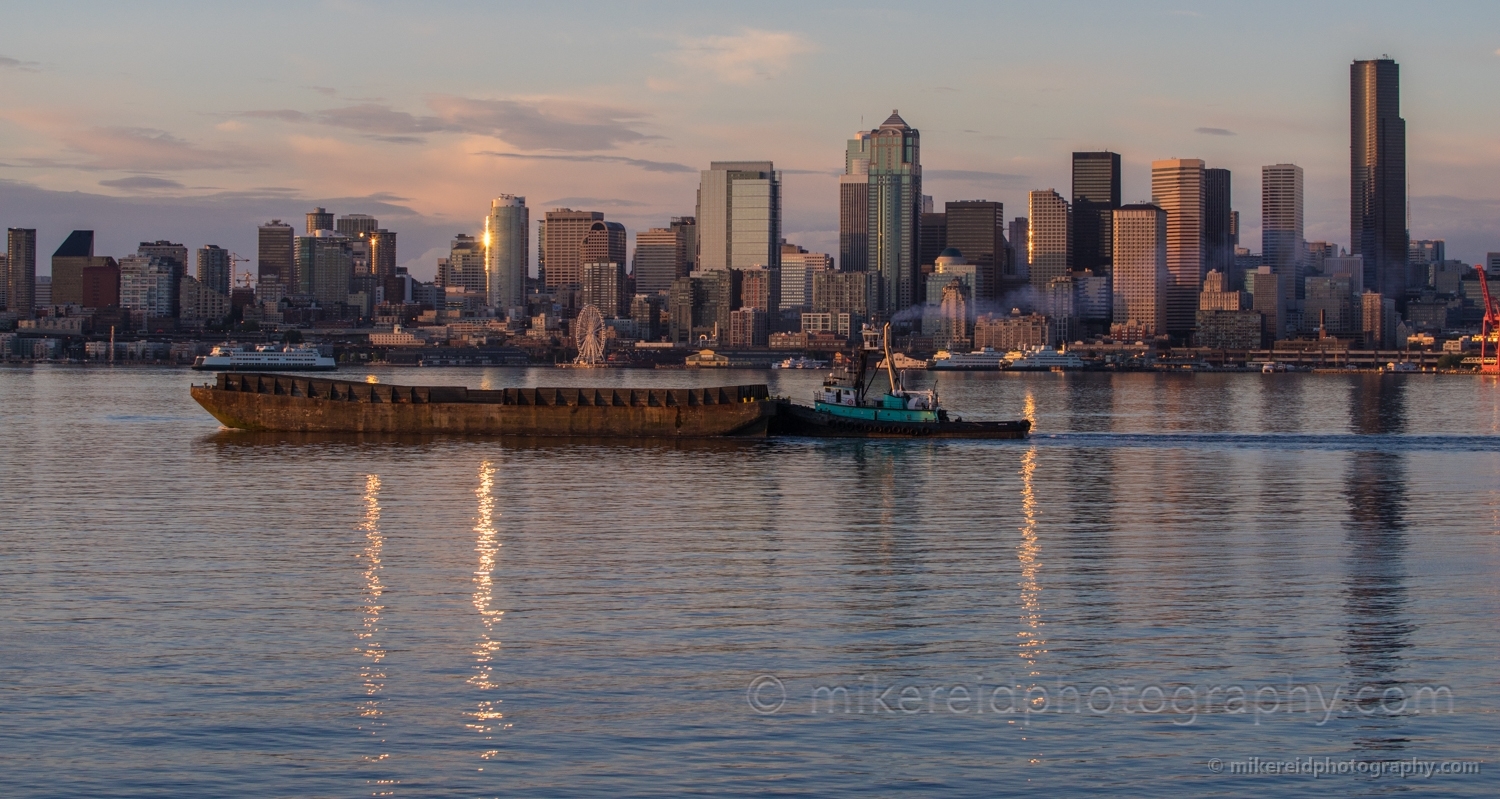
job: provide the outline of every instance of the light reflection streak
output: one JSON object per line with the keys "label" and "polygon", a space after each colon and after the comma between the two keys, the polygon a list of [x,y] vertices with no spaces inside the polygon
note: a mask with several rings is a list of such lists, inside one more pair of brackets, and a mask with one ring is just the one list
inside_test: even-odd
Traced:
{"label": "light reflection streak", "polygon": [[[364,661],[360,673],[366,699],[359,705],[358,713],[363,720],[359,729],[366,729],[384,745],[383,733],[385,726],[380,696],[385,685],[386,676],[383,665],[387,652],[380,640],[382,604],[385,587],[382,580],[382,555],[385,539],[380,529],[381,507],[378,499],[382,484],[379,475],[371,474],[366,477],[364,496],[365,512],[364,519],[359,528],[365,533],[365,547],[360,556],[364,566],[363,627],[358,636]],[[388,759],[388,752],[364,757],[366,761],[375,762]]]}
{"label": "light reflection streak", "polygon": [[[1043,624],[1039,596],[1041,588],[1038,578],[1040,548],[1037,533],[1037,502],[1034,483],[1038,450],[1033,447],[1023,456],[1020,474],[1022,478],[1021,506],[1023,517],[1020,542],[1017,547],[1021,578],[1019,582],[1022,629],[1018,632],[1020,656],[1032,670],[1029,676],[1036,676],[1040,673],[1036,670],[1038,658],[1046,653],[1042,630]],[[1029,395],[1026,404],[1028,412],[1034,412],[1034,405]]]}
{"label": "light reflection streak", "polygon": [[[499,686],[494,680],[494,658],[501,645],[495,633],[504,611],[493,608],[493,576],[501,546],[494,520],[496,503],[493,494],[495,469],[491,460],[480,463],[478,484],[475,494],[477,501],[476,541],[475,550],[478,555],[478,567],[474,574],[473,605],[478,612],[483,629],[473,653],[477,661],[467,682],[483,693]],[[499,709],[500,699],[482,699],[475,710],[467,714],[473,720],[465,726],[489,737],[498,725],[503,716]]]}

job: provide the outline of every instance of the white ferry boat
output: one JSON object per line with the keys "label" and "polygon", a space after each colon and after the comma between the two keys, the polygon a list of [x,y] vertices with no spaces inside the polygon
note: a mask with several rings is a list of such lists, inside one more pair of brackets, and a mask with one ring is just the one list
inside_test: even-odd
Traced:
{"label": "white ferry boat", "polygon": [[787,358],[780,362],[771,364],[773,369],[822,369],[828,366],[827,361],[818,360],[805,357],[797,357],[793,358]]}
{"label": "white ferry boat", "polygon": [[246,347],[224,344],[213,348],[209,355],[197,357],[192,368],[201,371],[270,371],[279,372],[302,371],[333,371],[337,369],[337,363],[333,358],[321,355],[316,348],[273,345]]}
{"label": "white ferry boat", "polygon": [[1024,351],[1011,351],[1005,356],[1008,363],[1005,369],[1016,371],[1046,371],[1086,369],[1089,365],[1083,359],[1073,352],[1061,352],[1049,346],[1030,348]]}
{"label": "white ferry boat", "polygon": [[983,349],[967,353],[955,353],[944,350],[936,353],[928,368],[935,371],[999,371],[1007,356],[989,347]]}

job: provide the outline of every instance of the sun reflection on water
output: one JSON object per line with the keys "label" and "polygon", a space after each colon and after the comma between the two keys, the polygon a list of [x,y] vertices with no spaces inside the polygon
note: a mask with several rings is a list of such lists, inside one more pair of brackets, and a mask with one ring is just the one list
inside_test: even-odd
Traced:
{"label": "sun reflection on water", "polygon": [[[501,621],[504,611],[493,608],[493,576],[501,546],[494,522],[495,500],[493,495],[495,466],[487,460],[480,463],[478,485],[475,492],[478,510],[475,528],[478,567],[474,574],[474,589],[472,602],[479,615],[483,629],[473,652],[477,661],[467,682],[483,693],[498,687],[494,679],[494,658],[502,643],[495,636],[495,627]],[[473,720],[465,726],[487,735],[495,730],[504,714],[499,710],[500,699],[480,699],[476,709],[467,714]]]}
{"label": "sun reflection on water", "polygon": [[[1020,473],[1022,480],[1021,505],[1023,516],[1020,542],[1017,547],[1021,578],[1019,582],[1022,629],[1018,632],[1020,656],[1032,670],[1030,676],[1038,676],[1036,668],[1039,657],[1045,654],[1046,641],[1042,637],[1042,608],[1039,598],[1041,587],[1038,579],[1040,547],[1037,532],[1037,502],[1034,483],[1037,457],[1037,448],[1032,448],[1023,455]],[[1026,405],[1029,417],[1034,411],[1034,404],[1028,394]]]}
{"label": "sun reflection on water", "polygon": [[[363,618],[363,628],[357,635],[364,660],[360,673],[365,697],[357,709],[362,719],[360,729],[367,730],[383,744],[385,723],[380,698],[386,679],[384,664],[387,652],[380,640],[384,585],[382,579],[382,555],[385,539],[380,529],[381,508],[379,498],[382,483],[379,475],[371,474],[366,477],[364,496],[365,514],[359,529],[365,533],[365,548],[359,556],[364,565]],[[388,753],[365,756],[365,760],[372,762],[386,760]]]}

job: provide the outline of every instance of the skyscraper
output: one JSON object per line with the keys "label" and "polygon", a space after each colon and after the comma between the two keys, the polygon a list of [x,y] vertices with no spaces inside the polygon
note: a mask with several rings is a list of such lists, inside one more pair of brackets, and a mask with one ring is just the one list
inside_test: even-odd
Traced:
{"label": "skyscraper", "polygon": [[36,270],[36,229],[9,228],[7,232],[7,253],[4,291],[8,310],[21,314],[22,319],[34,317]]}
{"label": "skyscraper", "polygon": [[1011,253],[1006,275],[1007,280],[1022,281],[1029,273],[1029,220],[1025,217],[1014,217],[1009,225],[1008,247]]}
{"label": "skyscraper", "polygon": [[313,211],[306,213],[306,236],[315,236],[318,230],[334,230],[334,214],[321,207],[315,207]]}
{"label": "skyscraper", "polygon": [[1219,271],[1231,290],[1239,287],[1234,268],[1235,229],[1237,225],[1232,211],[1231,174],[1229,169],[1209,168],[1204,171],[1205,214],[1204,220],[1205,242],[1205,271]]}
{"label": "skyscraper", "polygon": [[316,231],[314,235],[297,238],[297,259],[298,293],[311,296],[325,308],[331,308],[349,301],[350,280],[353,276],[353,256],[349,239],[325,227]]}
{"label": "skyscraper", "polygon": [[1196,321],[1197,299],[1204,276],[1205,215],[1204,162],[1198,159],[1170,159],[1152,162],[1152,202],[1166,212],[1167,218],[1167,267],[1171,278],[1167,288],[1166,333],[1183,338],[1191,333]]}
{"label": "skyscraper", "polygon": [[488,293],[487,305],[502,312],[520,308],[523,315],[526,304],[526,281],[529,257],[529,212],[524,197],[505,194],[492,200],[490,212],[485,219],[484,231],[485,263]]}
{"label": "skyscraper", "polygon": [[1112,257],[1114,272],[1112,277],[1114,298],[1113,322],[1146,335],[1159,335],[1165,332],[1167,288],[1170,277],[1168,270],[1168,213],[1159,207],[1151,204],[1130,204],[1113,211],[1113,238]]}
{"label": "skyscraper", "polygon": [[1073,152],[1072,157],[1072,268],[1076,270],[1090,270],[1099,276],[1109,275],[1113,248],[1111,227],[1113,210],[1121,206],[1121,167],[1120,154],[1104,151],[1100,152]]}
{"label": "skyscraper", "polygon": [[[366,214],[349,214],[338,218],[333,227],[340,234],[350,238],[359,238],[361,234],[374,233],[380,226],[377,218]],[[309,214],[310,219],[313,214]]]}
{"label": "skyscraper", "polygon": [[[999,288],[1006,259],[1003,219],[1003,203],[983,200],[947,202],[945,208],[947,246],[957,248],[968,263],[974,265],[976,281],[970,296],[971,304],[989,303],[999,298]],[[928,297],[928,303],[940,298]]]}
{"label": "skyscraper", "polygon": [[84,305],[83,275],[85,269],[104,265],[107,259],[94,257],[94,230],[74,230],[52,255],[53,305]]}
{"label": "skyscraper", "polygon": [[278,219],[274,219],[258,228],[257,284],[279,283],[283,292],[289,290],[295,282],[295,237],[294,228]]}
{"label": "skyscraper", "polygon": [[1406,167],[1405,122],[1400,116],[1399,66],[1393,59],[1383,59],[1352,62],[1350,73],[1351,105],[1351,254],[1363,257],[1365,286],[1400,305],[1405,301],[1408,248],[1408,232],[1406,222]]}
{"label": "skyscraper", "polygon": [[635,291],[642,294],[666,293],[670,292],[673,281],[688,274],[685,253],[686,249],[682,231],[686,228],[673,227],[669,228],[654,228],[637,233],[632,272],[635,280]]}
{"label": "skyscraper", "polygon": [[550,289],[560,286],[580,284],[582,279],[581,264],[579,253],[583,238],[587,235],[593,223],[604,219],[601,212],[574,211],[564,207],[545,212],[545,225],[540,231],[542,259],[545,269],[545,286]]}
{"label": "skyscraper", "polygon": [[1028,245],[1029,283],[1039,292],[1045,290],[1052,280],[1068,275],[1071,271],[1071,254],[1070,217],[1068,202],[1054,189],[1030,191],[1028,206]]}
{"label": "skyscraper", "polygon": [[486,253],[483,240],[464,234],[459,234],[450,242],[450,254],[445,263],[440,261],[438,279],[443,288],[452,290],[460,289],[467,293],[483,294],[488,302],[488,278],[485,268],[485,257]]}
{"label": "skyscraper", "polygon": [[372,274],[382,279],[391,278],[396,274],[397,260],[397,233],[382,228],[365,232],[369,246],[369,267]]}
{"label": "skyscraper", "polygon": [[870,132],[860,131],[846,143],[846,160],[844,172],[839,181],[840,199],[840,242],[838,269],[844,272],[866,272],[868,254],[869,202]]}
{"label": "skyscraper", "polygon": [[781,176],[770,161],[747,161],[743,162],[712,162],[709,169],[701,172],[696,219],[699,258],[698,271],[741,267],[778,265],[781,239]]}
{"label": "skyscraper", "polygon": [[829,272],[833,267],[833,258],[825,253],[811,253],[796,244],[786,244],[782,246],[780,280],[780,311],[799,311],[811,308],[812,286],[817,275]]}
{"label": "skyscraper", "polygon": [[682,247],[683,271],[684,276],[697,268],[698,256],[698,233],[695,216],[685,216],[683,217],[673,217],[668,227],[677,234]]}
{"label": "skyscraper", "polygon": [[624,267],[626,263],[627,233],[624,227],[619,223],[600,220],[592,222],[579,247],[579,256],[581,263],[614,263]]}
{"label": "skyscraper", "polygon": [[1303,282],[1305,263],[1303,172],[1302,167],[1292,164],[1276,164],[1262,167],[1262,255],[1264,264],[1271,267],[1273,273],[1279,275],[1279,288],[1291,309],[1295,299],[1304,293]]}
{"label": "skyscraper", "polygon": [[232,282],[232,266],[231,255],[229,251],[216,245],[210,244],[197,250],[197,260],[196,279],[204,286],[226,296],[229,295]]}
{"label": "skyscraper", "polygon": [[870,153],[868,187],[869,222],[868,227],[866,270],[875,273],[877,306],[874,310],[878,319],[887,320],[916,302],[920,244],[919,222],[922,205],[920,150],[920,135],[894,111],[879,127],[870,132]]}

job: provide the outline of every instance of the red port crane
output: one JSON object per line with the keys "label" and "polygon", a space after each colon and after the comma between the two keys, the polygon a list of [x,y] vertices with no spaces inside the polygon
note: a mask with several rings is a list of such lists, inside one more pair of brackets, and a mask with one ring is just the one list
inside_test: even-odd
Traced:
{"label": "red port crane", "polygon": [[1483,306],[1481,334],[1480,371],[1487,374],[1500,374],[1500,345],[1500,301],[1492,297],[1488,288],[1484,265],[1476,265],[1476,270],[1479,276]]}

